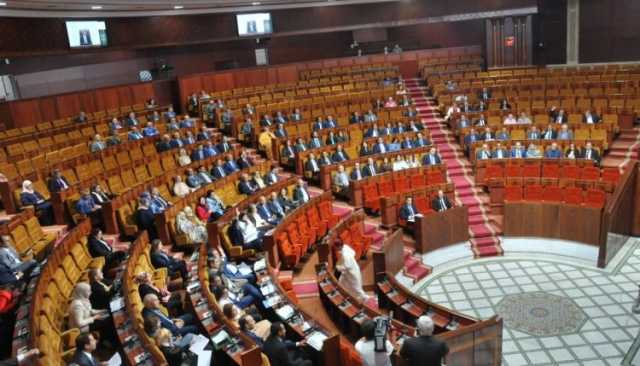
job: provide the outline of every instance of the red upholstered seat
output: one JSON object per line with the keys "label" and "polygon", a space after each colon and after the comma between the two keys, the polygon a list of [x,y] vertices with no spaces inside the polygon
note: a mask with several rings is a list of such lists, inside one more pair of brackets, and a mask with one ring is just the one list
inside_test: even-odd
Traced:
{"label": "red upholstered seat", "polygon": [[322,220],[327,222],[329,227],[333,227],[338,223],[339,219],[338,215],[333,214],[332,205],[331,201],[326,200],[319,203],[318,205],[320,216]]}
{"label": "red upholstered seat", "polygon": [[446,180],[444,175],[441,170],[437,169],[433,169],[435,170],[430,170],[427,174],[427,180],[429,184],[430,185],[445,184]]}
{"label": "red upholstered seat", "polygon": [[580,175],[580,179],[583,180],[590,180],[595,181],[599,180],[600,176],[600,169],[596,167],[590,166],[586,166],[581,169]]}
{"label": "red upholstered seat", "polygon": [[557,164],[548,163],[544,163],[542,167],[541,178],[541,184],[546,185],[554,185],[558,184],[559,179],[560,175],[560,166]]}
{"label": "red upholstered seat", "polygon": [[504,181],[504,168],[500,165],[489,165],[486,167],[485,174],[485,181],[488,183],[492,181]]}
{"label": "red upholstered seat", "polygon": [[426,186],[426,176],[422,174],[415,174],[410,177],[410,185],[412,189],[421,188],[425,186]]}
{"label": "red upholstered seat", "polygon": [[584,201],[583,195],[583,191],[581,188],[573,187],[565,187],[564,190],[563,201],[568,204],[574,204],[579,205],[583,203]]}
{"label": "red upholstered seat", "polygon": [[409,192],[410,188],[409,179],[405,176],[394,177],[393,182],[394,192],[399,193]]}
{"label": "red upholstered seat", "polygon": [[523,175],[523,170],[522,166],[518,165],[507,165],[505,169],[505,175],[507,178],[511,178],[522,177]]}
{"label": "red upholstered seat", "polygon": [[291,243],[288,237],[286,232],[282,232],[276,239],[276,243],[280,259],[281,259],[285,266],[290,268],[295,266],[299,261],[300,257],[302,253],[302,249],[300,245],[295,245]]}
{"label": "red upholstered seat", "polygon": [[504,198],[505,202],[508,201],[521,201],[523,197],[523,190],[521,186],[515,185],[513,186],[506,186],[505,189]]}
{"label": "red upholstered seat", "polygon": [[620,173],[618,169],[616,168],[605,168],[602,172],[602,177],[601,177],[603,182],[611,183],[615,185],[618,181],[620,177]]}
{"label": "red upholstered seat", "polygon": [[307,219],[310,227],[316,231],[318,237],[322,237],[326,234],[328,227],[328,222],[321,220],[317,207],[313,206],[308,208],[306,212]]}
{"label": "red upholstered seat", "polygon": [[587,190],[585,199],[584,203],[586,206],[599,208],[603,208],[605,204],[606,200],[606,195],[604,191],[597,189],[590,189]]}
{"label": "red upholstered seat", "polygon": [[378,184],[379,195],[383,197],[387,197],[392,196],[394,191],[393,188],[392,182],[388,180],[386,180],[379,183]]}
{"label": "red upholstered seat", "polygon": [[298,227],[299,232],[302,238],[307,238],[307,244],[308,242],[307,249],[311,245],[315,243],[317,238],[317,232],[311,228],[308,224],[307,219],[305,215],[301,215],[295,220]]}
{"label": "red upholstered seat", "polygon": [[364,207],[372,210],[376,212],[380,210],[380,202],[379,198],[380,198],[378,191],[377,185],[374,183],[368,183],[363,188],[363,195]]}
{"label": "red upholstered seat", "polygon": [[572,165],[564,165],[560,170],[560,186],[564,187],[569,185],[573,185],[579,177],[579,167]]}
{"label": "red upholstered seat", "polygon": [[420,196],[414,197],[414,202],[413,202],[417,209],[419,213],[423,214],[423,215],[427,213],[430,209],[430,204],[428,200],[428,197],[422,195]]}
{"label": "red upholstered seat", "polygon": [[560,202],[562,201],[563,189],[557,186],[546,186],[543,191],[542,200],[549,202]]}
{"label": "red upholstered seat", "polygon": [[524,196],[525,200],[536,201],[541,201],[543,198],[543,187],[540,185],[535,184],[525,185],[525,194]]}

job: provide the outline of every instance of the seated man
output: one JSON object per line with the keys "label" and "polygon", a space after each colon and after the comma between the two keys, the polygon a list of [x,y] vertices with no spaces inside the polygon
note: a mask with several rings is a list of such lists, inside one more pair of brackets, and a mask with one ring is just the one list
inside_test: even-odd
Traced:
{"label": "seated man", "polygon": [[514,125],[518,123],[516,119],[513,114],[509,113],[505,118],[503,122],[504,125]]}
{"label": "seated man", "polygon": [[511,152],[511,158],[527,158],[525,149],[519,141],[512,147]]}
{"label": "seated man", "polygon": [[221,153],[226,153],[230,151],[231,151],[232,148],[228,141],[228,137],[227,136],[223,136],[221,142],[216,146],[216,150]]}
{"label": "seated man", "polygon": [[529,158],[542,158],[543,156],[541,149],[534,143],[530,143],[526,153],[526,157]]}
{"label": "seated man", "polygon": [[442,190],[438,190],[437,197],[435,197],[432,201],[431,205],[433,210],[439,212],[445,211],[451,208],[452,208],[452,204]]}
{"label": "seated man", "polygon": [[594,113],[593,113],[589,110],[587,110],[584,115],[583,120],[584,123],[589,124],[596,124],[600,122],[600,117]]}
{"label": "seated man", "polygon": [[494,135],[489,127],[486,127],[482,133],[482,134],[479,135],[479,138],[484,141],[490,141],[494,140]]}
{"label": "seated man", "polygon": [[283,124],[277,124],[276,130],[274,132],[275,136],[279,138],[284,137],[288,137],[288,134]]}
{"label": "seated man", "polygon": [[301,112],[299,108],[296,108],[292,114],[291,114],[289,119],[293,122],[297,122],[302,121],[303,117]]}
{"label": "seated man", "polygon": [[542,134],[541,138],[545,140],[555,140],[557,136],[557,134],[555,130],[553,128],[551,124],[549,124]]}
{"label": "seated man", "polygon": [[581,152],[579,158],[590,160],[593,160],[597,167],[600,163],[600,156],[599,151],[594,148],[593,147],[591,142],[586,142],[585,147]]}
{"label": "seated man", "polygon": [[295,158],[295,154],[296,152],[291,141],[292,140],[286,140],[285,145],[282,149],[281,154],[281,158],[286,161],[291,161]]}
{"label": "seated man", "polygon": [[461,115],[460,119],[458,122],[458,129],[462,129],[470,127],[471,124],[465,114]]}
{"label": "seated man", "polygon": [[48,188],[50,192],[59,192],[68,190],[70,187],[70,185],[65,177],[61,174],[60,169],[54,169],[48,182]]}
{"label": "seated man", "polygon": [[362,172],[365,177],[369,177],[377,175],[379,173],[375,163],[373,159],[368,157],[367,164],[362,168]]}
{"label": "seated man", "polygon": [[363,116],[360,115],[358,111],[354,111],[350,117],[349,122],[352,124],[360,123],[364,122],[364,120]]}
{"label": "seated man", "polygon": [[271,324],[270,334],[262,346],[264,354],[268,357],[271,365],[278,366],[312,366],[312,361],[304,359],[297,352],[300,346],[304,346],[306,344],[305,340],[298,342],[292,342],[286,339],[286,330],[283,324],[279,322],[275,322]]}
{"label": "seated man", "polygon": [[507,128],[505,127],[503,127],[500,132],[497,133],[495,137],[498,140],[505,141],[510,139],[510,135]]}
{"label": "seated man", "polygon": [[246,152],[243,150],[240,154],[239,158],[237,160],[237,165],[238,165],[240,169],[246,169],[252,166],[253,164],[249,159]]}
{"label": "seated man", "polygon": [[566,149],[565,153],[565,157],[569,159],[576,159],[579,157],[580,153],[580,151],[578,151],[573,143],[571,143],[569,147]]}
{"label": "seated man", "polygon": [[174,132],[172,135],[172,137],[169,143],[170,143],[171,148],[182,148],[184,145],[183,139],[181,137],[179,132]]}
{"label": "seated man", "polygon": [[80,111],[78,116],[75,118],[75,122],[78,123],[83,123],[88,121],[88,118],[85,112],[84,111]]}
{"label": "seated man", "polygon": [[264,114],[261,120],[260,121],[260,126],[263,127],[268,127],[273,125],[274,123],[271,118],[268,114]]}
{"label": "seated man", "polygon": [[203,148],[203,152],[204,156],[205,159],[216,155],[219,153],[211,141],[207,141]]}
{"label": "seated man", "polygon": [[383,139],[384,138],[379,137],[376,144],[374,145],[373,150],[374,154],[382,154],[387,152],[388,151],[388,147],[385,143]]}
{"label": "seated man", "polygon": [[158,135],[159,132],[158,131],[153,124],[153,122],[147,122],[146,126],[144,127],[142,132],[144,137],[150,137]]}
{"label": "seated man", "polygon": [[315,153],[310,153],[304,167],[305,169],[305,176],[309,177],[310,178],[318,179],[320,171],[320,166],[315,157]]}
{"label": "seated man", "polygon": [[378,129],[377,125],[374,124],[374,125],[368,128],[364,135],[365,138],[378,137],[381,135]]}
{"label": "seated man", "polygon": [[313,149],[322,147],[323,145],[322,141],[319,136],[317,131],[313,131],[312,136],[309,142],[309,148]]}
{"label": "seated man", "polygon": [[158,239],[153,239],[151,243],[150,256],[151,262],[154,268],[167,268],[168,274],[172,277],[179,275],[185,281],[189,278],[189,274],[185,260],[180,260],[165,253],[161,247],[162,242]]}
{"label": "seated man", "polygon": [[562,153],[556,142],[553,142],[550,147],[546,150],[545,154],[545,158],[561,158],[563,154]]}
{"label": "seated man", "polygon": [[286,207],[283,207],[278,198],[278,194],[275,191],[271,193],[270,198],[267,204],[271,212],[275,214],[278,218],[282,219],[284,216],[286,211]]}
{"label": "seated man", "polygon": [[560,129],[560,130],[557,135],[557,139],[560,140],[573,140],[574,136],[573,131],[569,130],[569,129],[568,125],[564,124],[563,124]]}
{"label": "seated man", "polygon": [[322,117],[318,116],[315,121],[312,125],[312,130],[314,131],[318,131],[323,129],[324,127],[324,122],[322,119]]}
{"label": "seated man", "polygon": [[541,136],[539,131],[538,131],[536,126],[532,126],[528,133],[527,134],[527,139],[530,140],[536,140],[540,139]]}
{"label": "seated man", "polygon": [[468,153],[472,147],[475,142],[480,140],[480,136],[477,133],[474,128],[470,128],[469,132],[464,138],[465,149]]}
{"label": "seated man", "polygon": [[521,112],[519,117],[517,121],[518,124],[531,124],[532,122],[525,112]]}
{"label": "seated man", "polygon": [[426,154],[423,158],[423,162],[422,160],[423,165],[436,165],[441,164],[441,159],[435,148],[431,148],[428,154]]}
{"label": "seated man", "polygon": [[186,182],[189,187],[192,188],[196,189],[201,187],[204,183],[201,178],[197,175],[193,169],[189,168],[188,170],[187,168],[187,175]]}
{"label": "seated man", "polygon": [[246,172],[241,175],[241,179],[238,185],[238,191],[242,194],[248,195],[249,196],[256,192],[258,189],[251,181],[249,176]]}
{"label": "seated man", "polygon": [[337,123],[336,122],[331,115],[329,115],[323,125],[323,128],[328,129],[335,128],[337,127]]}
{"label": "seated man", "polygon": [[479,118],[475,122],[475,126],[482,127],[486,126],[487,124],[487,122],[483,114],[481,114]]}
{"label": "seated man", "polygon": [[348,196],[349,190],[349,178],[347,174],[343,165],[339,165],[338,170],[333,177],[333,187],[335,192],[343,196]]}
{"label": "seated man", "polygon": [[340,144],[338,144],[334,153],[331,160],[337,163],[345,161],[350,159],[349,155],[343,150],[343,146]]}
{"label": "seated man", "polygon": [[195,143],[195,139],[191,131],[186,131],[182,141],[184,145],[190,145]]}
{"label": "seated man", "polygon": [[401,148],[404,149],[410,149],[414,147],[412,142],[409,136],[405,136],[404,140],[401,143]]}
{"label": "seated man", "polygon": [[134,112],[130,112],[132,113],[129,113],[127,120],[126,118],[126,123],[128,127],[137,127],[139,124],[135,113]]}
{"label": "seated man", "polygon": [[145,137],[138,131],[137,127],[133,126],[128,133],[128,140],[130,141],[134,141],[143,139]]}
{"label": "seated man", "polygon": [[237,230],[240,235],[241,239],[241,246],[247,250],[252,249],[261,251],[263,248],[262,238],[263,232],[258,230],[258,229],[251,219],[248,214],[244,213],[240,214],[236,211],[237,217],[234,222],[237,227]]}
{"label": "seated man", "polygon": [[420,132],[419,131],[416,135],[416,138],[413,143],[413,146],[417,148],[418,147],[422,147],[431,145],[431,143],[429,140],[425,139],[422,133]]}
{"label": "seated man", "polygon": [[325,141],[325,145],[333,145],[337,143],[339,141],[337,137],[334,133],[333,131],[330,131]]}
{"label": "seated man", "polygon": [[155,316],[159,318],[161,323],[162,328],[166,328],[171,332],[173,336],[185,336],[189,334],[194,334],[199,333],[198,327],[195,323],[194,317],[190,314],[184,314],[176,318],[172,319],[165,315],[161,308],[161,304],[158,296],[152,293],[147,293],[143,299],[144,306],[142,310],[143,319],[150,316]]}
{"label": "seated man", "polygon": [[240,170],[240,169],[237,164],[233,159],[233,155],[226,155],[225,158],[224,169],[226,174],[228,175]]}
{"label": "seated man", "polygon": [[495,159],[505,159],[509,157],[510,155],[506,149],[504,148],[502,144],[498,142],[492,154],[492,158]]}
{"label": "seated man", "polygon": [[227,174],[223,164],[223,162],[220,158],[218,161],[217,159],[215,165],[211,170],[211,176],[216,180],[224,178]]}
{"label": "seated man", "polygon": [[366,123],[373,122],[377,122],[378,120],[378,118],[376,114],[370,109],[365,113],[364,118],[364,122]]}
{"label": "seated man", "polygon": [[171,140],[169,135],[165,134],[161,138],[156,144],[156,149],[160,154],[160,152],[164,152],[172,149],[172,147],[170,143]]}
{"label": "seated man", "polygon": [[481,160],[490,159],[491,157],[491,152],[489,148],[488,144],[483,144],[482,147],[476,150],[476,158],[477,160]]}
{"label": "seated man", "polygon": [[288,122],[288,118],[286,116],[285,117],[281,111],[277,111],[275,116],[274,119],[275,123],[279,124],[283,124],[287,122]]}
{"label": "seated man", "polygon": [[319,161],[320,166],[330,165],[334,163],[334,162],[330,156],[329,155],[328,151],[323,151]]}
{"label": "seated man", "polygon": [[306,151],[308,148],[304,142],[305,141],[301,138],[298,138],[296,142],[296,144],[294,148],[296,152],[297,153]]}
{"label": "seated man", "polygon": [[303,204],[309,201],[311,197],[308,192],[305,186],[305,182],[301,179],[299,179],[295,188],[294,187],[293,195],[293,199],[296,204],[299,205]]}
{"label": "seated man", "polygon": [[32,271],[39,266],[38,264],[34,259],[22,260],[16,251],[11,238],[9,235],[2,235],[0,238],[0,270],[3,274],[0,278],[4,279],[0,280],[0,284],[6,284],[15,282],[13,281],[3,281],[6,276],[11,279],[15,278],[16,280],[21,279],[28,280]]}
{"label": "seated man", "polygon": [[400,207],[399,216],[403,220],[404,220],[408,223],[414,223],[416,216],[421,215],[418,211],[416,207],[413,203],[412,197],[407,197],[404,204]]}
{"label": "seated man", "polygon": [[97,227],[103,227],[102,206],[98,204],[96,204],[89,188],[84,188],[81,193],[80,197],[76,204],[76,208],[77,212],[85,216],[89,217],[93,225]]}
{"label": "seated man", "polygon": [[357,181],[363,179],[364,174],[361,169],[359,162],[356,162],[353,169],[352,170],[350,176],[350,180]]}
{"label": "seated man", "polygon": [[563,124],[567,123],[568,120],[564,110],[562,109],[560,109],[553,117],[553,122],[559,124]]}
{"label": "seated man", "polygon": [[200,161],[205,159],[204,145],[199,145],[192,151],[191,156],[191,160],[194,161]]}

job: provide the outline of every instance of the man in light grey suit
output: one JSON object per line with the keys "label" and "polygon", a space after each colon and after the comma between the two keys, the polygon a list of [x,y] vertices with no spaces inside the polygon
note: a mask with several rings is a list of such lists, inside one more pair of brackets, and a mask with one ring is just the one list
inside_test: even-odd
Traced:
{"label": "man in light grey suit", "polygon": [[27,279],[29,274],[38,265],[36,261],[32,259],[24,261],[20,258],[20,256],[14,248],[10,236],[6,235],[2,235],[0,242],[0,270],[15,273],[23,273]]}
{"label": "man in light grey suit", "polygon": [[345,171],[344,165],[339,165],[338,172],[334,175],[333,179],[334,191],[338,194],[345,197],[349,195],[349,177]]}

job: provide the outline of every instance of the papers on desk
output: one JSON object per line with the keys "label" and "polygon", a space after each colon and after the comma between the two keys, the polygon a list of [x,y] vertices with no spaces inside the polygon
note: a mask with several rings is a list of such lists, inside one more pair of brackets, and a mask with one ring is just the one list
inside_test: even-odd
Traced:
{"label": "papers on desk", "polygon": [[238,271],[238,267],[231,263],[227,263],[226,265],[226,269],[230,271],[232,274],[236,274]]}
{"label": "papers on desk", "polygon": [[295,311],[290,305],[286,305],[276,310],[277,315],[283,320],[285,321],[292,317],[295,313]]}
{"label": "papers on desk", "polygon": [[328,337],[319,331],[315,331],[308,337],[306,341],[308,345],[312,347],[318,351],[322,350],[324,340]]}
{"label": "papers on desk", "polygon": [[217,346],[221,345],[223,343],[230,338],[228,333],[224,330],[220,330],[216,335],[211,338],[211,341]]}
{"label": "papers on desk", "polygon": [[118,297],[110,302],[109,306],[112,313],[117,311],[125,307],[125,302],[123,297]]}
{"label": "papers on desk", "polygon": [[255,262],[253,266],[253,270],[256,272],[262,271],[262,270],[266,269],[266,260],[265,258],[261,258],[261,259]]}
{"label": "papers on desk", "polygon": [[280,296],[279,295],[275,295],[268,298],[263,301],[263,304],[265,308],[270,308],[277,304],[282,300]]}
{"label": "papers on desk", "polygon": [[301,326],[302,331],[305,333],[310,329],[313,327],[306,321],[305,320]]}
{"label": "papers on desk", "polygon": [[270,282],[260,287],[260,290],[263,296],[267,296],[275,292],[276,290],[275,286]]}
{"label": "papers on desk", "polygon": [[207,366],[211,365],[212,351],[205,351],[203,350],[198,353],[197,354],[197,366]]}
{"label": "papers on desk", "polygon": [[245,263],[241,263],[238,267],[238,269],[241,275],[245,275],[245,276],[253,273],[253,269],[248,265]]}
{"label": "papers on desk", "polygon": [[197,334],[193,339],[189,349],[193,352],[193,353],[198,354],[206,347],[210,340],[206,337],[200,334]]}
{"label": "papers on desk", "polygon": [[107,365],[110,366],[119,366],[123,364],[122,361],[120,354],[117,352],[108,360]]}

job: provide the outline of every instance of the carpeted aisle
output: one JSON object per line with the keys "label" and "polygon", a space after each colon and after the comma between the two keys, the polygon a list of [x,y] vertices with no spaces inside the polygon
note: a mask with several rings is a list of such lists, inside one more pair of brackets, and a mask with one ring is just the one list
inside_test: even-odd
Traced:
{"label": "carpeted aisle", "polygon": [[408,90],[415,102],[418,115],[430,131],[432,140],[438,150],[443,161],[447,166],[448,179],[455,185],[457,203],[469,207],[469,228],[471,249],[475,257],[484,257],[502,255],[503,251],[498,236],[500,231],[491,220],[490,213],[489,196],[480,189],[476,187],[471,165],[468,159],[464,156],[462,148],[457,142],[444,121],[436,110],[434,101],[426,95],[426,87],[423,80],[417,78],[404,80]]}

